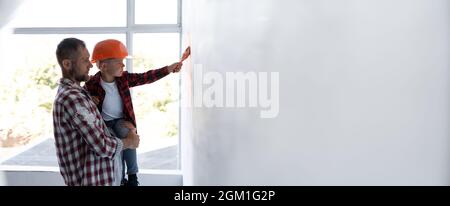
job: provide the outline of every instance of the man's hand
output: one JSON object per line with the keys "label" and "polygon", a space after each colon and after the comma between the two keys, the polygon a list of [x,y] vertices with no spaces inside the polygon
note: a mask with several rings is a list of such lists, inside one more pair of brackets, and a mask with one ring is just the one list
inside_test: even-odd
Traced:
{"label": "man's hand", "polygon": [[131,122],[127,121],[123,121],[122,124],[122,126],[129,129],[129,130],[136,129],[135,127]]}
{"label": "man's hand", "polygon": [[122,140],[123,142],[123,149],[135,149],[139,146],[140,138],[139,140],[139,135],[137,135],[135,127],[134,129],[130,129],[130,131],[128,133],[126,138]]}
{"label": "man's hand", "polygon": [[179,72],[180,71],[182,66],[182,62],[176,62],[174,63],[169,66],[168,65],[168,69],[169,73]]}

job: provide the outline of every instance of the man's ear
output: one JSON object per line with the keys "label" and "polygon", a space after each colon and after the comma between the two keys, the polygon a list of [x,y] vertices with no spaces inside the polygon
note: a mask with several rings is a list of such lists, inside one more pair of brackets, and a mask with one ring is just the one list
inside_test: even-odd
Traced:
{"label": "man's ear", "polygon": [[71,68],[71,64],[72,64],[71,60],[67,59],[64,59],[62,62],[62,64],[65,70],[69,70],[67,69]]}

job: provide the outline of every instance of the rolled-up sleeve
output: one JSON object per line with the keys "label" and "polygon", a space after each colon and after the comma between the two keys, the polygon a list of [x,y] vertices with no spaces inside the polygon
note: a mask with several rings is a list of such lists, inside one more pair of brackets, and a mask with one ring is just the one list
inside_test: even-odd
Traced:
{"label": "rolled-up sleeve", "polygon": [[169,73],[168,66],[166,66],[159,69],[151,70],[148,71],[143,73],[126,73],[127,79],[128,77],[128,82],[130,87],[141,86],[139,85],[149,84],[158,80],[168,75]]}

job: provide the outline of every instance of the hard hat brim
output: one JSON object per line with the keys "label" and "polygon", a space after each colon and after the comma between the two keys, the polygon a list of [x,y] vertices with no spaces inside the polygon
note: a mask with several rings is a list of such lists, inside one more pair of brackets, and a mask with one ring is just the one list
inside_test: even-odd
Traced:
{"label": "hard hat brim", "polygon": [[[123,58],[125,59],[133,59],[133,56],[129,55],[125,57]],[[97,62],[99,60],[92,59],[90,62],[93,64]]]}

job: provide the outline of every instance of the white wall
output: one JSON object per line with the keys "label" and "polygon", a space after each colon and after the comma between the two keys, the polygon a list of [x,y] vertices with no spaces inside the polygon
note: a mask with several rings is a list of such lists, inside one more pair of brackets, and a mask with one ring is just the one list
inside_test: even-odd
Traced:
{"label": "white wall", "polygon": [[23,0],[16,0],[12,1],[6,0],[0,0],[0,28],[9,23],[9,22],[13,16],[16,9],[17,8],[19,7]]}
{"label": "white wall", "polygon": [[12,37],[11,36],[13,32],[9,25],[8,25],[12,19],[17,8],[22,4],[23,0],[16,0],[12,1],[8,0],[0,0],[0,71],[3,73],[0,76],[0,81],[4,82],[6,78],[8,78],[10,72],[11,74],[11,69],[6,69],[11,67],[11,63],[9,62],[7,57],[9,53],[8,53],[11,47],[11,43],[7,40]]}
{"label": "white wall", "polygon": [[192,44],[192,58],[183,73],[182,85],[185,90],[181,99],[192,103],[194,98],[192,72],[201,65],[204,73],[217,72],[225,76],[225,72],[280,72],[279,99],[280,106],[279,115],[272,119],[260,119],[260,108],[183,108],[181,128],[182,142],[182,165],[185,185],[450,185],[449,100],[450,4],[448,0],[228,0],[197,0],[183,2],[183,45]]}

